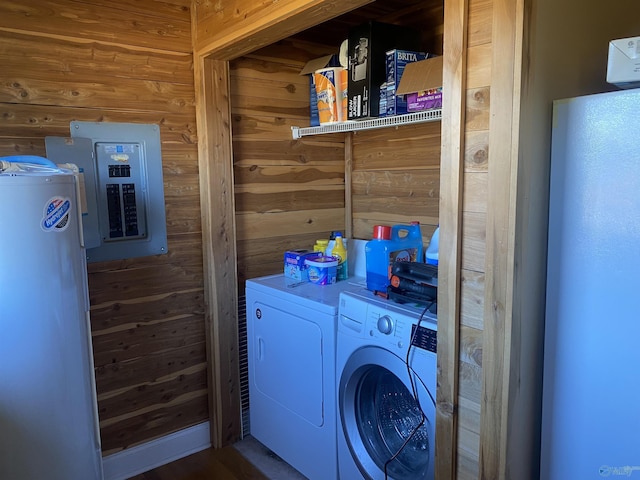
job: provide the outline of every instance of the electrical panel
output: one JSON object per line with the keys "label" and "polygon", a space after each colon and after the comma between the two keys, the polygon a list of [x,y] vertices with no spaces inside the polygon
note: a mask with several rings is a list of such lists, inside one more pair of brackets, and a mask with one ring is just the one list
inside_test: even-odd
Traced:
{"label": "electrical panel", "polygon": [[85,239],[97,239],[100,244],[94,245],[95,241],[86,242],[88,262],[113,260],[167,253],[166,225],[160,137],[158,125],[102,122],[85,122],[73,121],[70,126],[72,138],[46,137],[47,157],[56,163],[75,163],[83,175],[87,200],[87,211],[82,219]]}

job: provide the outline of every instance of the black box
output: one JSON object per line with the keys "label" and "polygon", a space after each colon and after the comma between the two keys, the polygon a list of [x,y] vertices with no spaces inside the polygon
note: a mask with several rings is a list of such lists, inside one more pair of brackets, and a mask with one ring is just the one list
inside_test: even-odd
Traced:
{"label": "black box", "polygon": [[374,118],[379,116],[380,87],[386,80],[386,52],[393,49],[420,50],[420,37],[418,31],[407,27],[371,21],[351,29],[348,36],[348,77],[348,119],[353,120],[367,118]]}

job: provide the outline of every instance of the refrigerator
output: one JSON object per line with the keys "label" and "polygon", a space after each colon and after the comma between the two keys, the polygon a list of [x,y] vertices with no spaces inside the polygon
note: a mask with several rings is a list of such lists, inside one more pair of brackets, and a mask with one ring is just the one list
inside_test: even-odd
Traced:
{"label": "refrigerator", "polygon": [[640,476],[640,293],[640,90],[626,90],[555,101],[553,106],[544,363],[541,458],[541,478],[548,480],[573,479],[587,480],[611,476]]}
{"label": "refrigerator", "polygon": [[89,318],[89,306],[86,263],[78,201],[79,189],[73,174],[40,157],[0,157],[0,319],[0,480],[98,480],[103,478]]}

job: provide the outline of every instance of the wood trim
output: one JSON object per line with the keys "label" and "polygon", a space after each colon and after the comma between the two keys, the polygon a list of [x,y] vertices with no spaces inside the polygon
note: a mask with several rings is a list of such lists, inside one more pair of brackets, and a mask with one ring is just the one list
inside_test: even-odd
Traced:
{"label": "wood trim", "polygon": [[508,478],[508,443],[518,439],[509,437],[512,425],[518,421],[512,414],[516,400],[512,395],[518,388],[518,379],[512,376],[520,370],[520,355],[512,354],[511,348],[514,323],[514,272],[519,134],[520,96],[524,19],[523,0],[494,0],[493,10],[491,91],[488,175],[488,191],[492,193],[488,198],[487,210],[483,350],[483,383],[480,434],[480,478],[501,479]]}
{"label": "wood trim", "polygon": [[[198,21],[195,27],[197,34],[194,38],[195,49],[201,55],[211,55],[217,58],[231,60],[288,37],[294,34],[367,4],[375,0],[282,0],[270,2],[257,2],[253,0],[247,0],[231,2],[207,2],[203,0],[193,0],[192,9],[197,12]],[[209,9],[214,9],[213,14]]]}
{"label": "wood trim", "polygon": [[352,187],[353,157],[353,132],[347,132],[345,135],[345,179],[344,177],[345,185],[345,232],[346,238],[353,238],[353,210]]}
{"label": "wood trim", "polygon": [[460,319],[462,228],[462,203],[464,160],[464,131],[465,127],[468,0],[446,0],[444,14],[444,52],[443,85],[443,115],[441,130],[442,135],[440,198],[440,236],[447,240],[440,243],[439,258],[438,321],[438,377],[436,431],[436,479],[456,479],[458,382]]}
{"label": "wood trim", "polygon": [[196,55],[194,63],[195,72],[200,184],[205,294],[205,319],[209,376],[209,396],[212,445],[217,448],[230,444],[241,438],[241,416],[238,335],[238,303],[235,218],[230,120],[229,66],[227,61],[213,60]]}
{"label": "wood trim", "polygon": [[[217,448],[231,443],[239,430],[236,425],[240,400],[236,382],[229,388],[225,378],[232,378],[227,370],[237,358],[237,332],[230,332],[237,324],[236,313],[220,308],[230,299],[235,309],[237,303],[235,259],[235,232],[232,212],[227,210],[233,203],[232,183],[231,159],[232,151],[230,130],[231,120],[227,97],[218,95],[210,76],[228,91],[220,72],[228,71],[228,63],[223,61],[235,58],[315,24],[320,23],[371,1],[355,0],[336,2],[332,0],[299,2],[308,6],[292,12],[284,10],[243,31],[228,27],[214,39],[194,38],[197,110],[201,175],[205,285],[207,304],[211,398],[212,445]],[[438,378],[436,432],[436,472],[438,479],[454,478],[457,452],[456,431],[460,305],[461,223],[465,96],[466,50],[468,0],[446,0],[445,5],[445,60],[443,84],[446,91],[442,129],[441,177],[448,180],[441,181],[440,214],[442,235],[451,240],[441,245],[439,304]],[[194,0],[192,7],[196,32],[202,32],[198,23],[198,0]],[[221,351],[231,347],[235,360],[228,355],[220,359]],[[221,232],[225,232],[222,244],[213,246]],[[224,187],[220,196],[213,194],[218,183]],[[216,273],[223,277],[226,266],[230,268],[228,277],[218,278]],[[221,109],[218,100],[227,106]],[[225,260],[221,266],[217,260]]]}

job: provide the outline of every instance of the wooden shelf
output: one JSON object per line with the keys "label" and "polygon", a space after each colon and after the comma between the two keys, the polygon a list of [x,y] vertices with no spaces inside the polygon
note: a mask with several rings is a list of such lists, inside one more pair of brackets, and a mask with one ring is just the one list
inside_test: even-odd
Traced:
{"label": "wooden shelf", "polygon": [[291,126],[293,138],[298,139],[305,136],[363,130],[382,128],[435,121],[440,121],[442,117],[442,109],[436,109],[411,113],[397,116],[383,117],[358,121],[353,121],[323,125],[315,127],[303,127]]}

